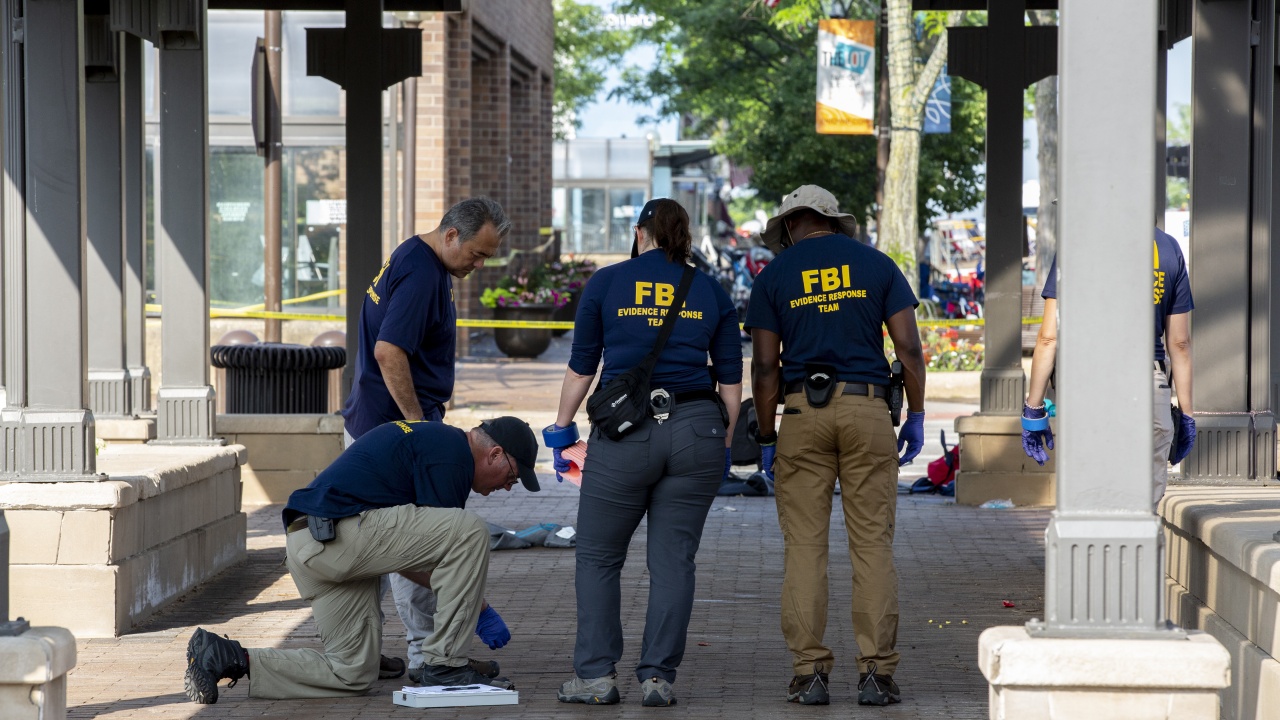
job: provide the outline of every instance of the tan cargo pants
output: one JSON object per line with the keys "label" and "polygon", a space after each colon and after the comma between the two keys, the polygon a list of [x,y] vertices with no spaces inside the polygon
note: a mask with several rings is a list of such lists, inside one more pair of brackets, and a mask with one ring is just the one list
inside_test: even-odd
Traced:
{"label": "tan cargo pants", "polygon": [[885,401],[872,397],[836,394],[825,408],[811,408],[802,393],[786,395],[786,411],[782,416],[775,467],[775,491],[780,524],[784,540],[784,577],[781,613],[782,631],[792,655],[795,675],[813,674],[817,664],[826,673],[834,667],[834,653],[823,643],[828,611],[828,540],[835,483],[838,476],[853,574],[852,620],[859,652],[857,659],[859,672],[867,672],[874,662],[877,674],[893,674],[900,658],[896,648],[898,621],[897,578],[892,556],[898,477],[896,439]]}
{"label": "tan cargo pants", "polygon": [[403,571],[431,572],[431,582],[438,598],[435,631],[422,645],[425,664],[459,666],[468,663],[468,650],[482,606],[489,556],[489,534],[486,524],[470,511],[405,505],[371,510],[337,522],[335,540],[323,544],[314,540],[306,529],[288,533],[286,563],[302,598],[311,602],[324,653],[311,649],[247,649],[250,661],[249,696],[275,699],[349,696],[366,691],[378,675],[382,631],[379,610],[379,582],[382,575]]}

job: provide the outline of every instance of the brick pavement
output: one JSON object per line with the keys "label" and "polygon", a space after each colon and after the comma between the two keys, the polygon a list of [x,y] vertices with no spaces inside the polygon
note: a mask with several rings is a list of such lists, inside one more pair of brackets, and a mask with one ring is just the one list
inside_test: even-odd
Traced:
{"label": "brick pavement", "polygon": [[[847,552],[839,519],[832,524],[830,641],[841,664],[832,680],[832,708],[793,707],[783,701],[790,663],[778,627],[782,550],[772,498],[718,498],[708,520],[699,559],[699,581],[686,656],[676,687],[680,704],[664,714],[682,717],[815,717],[834,713],[854,717],[917,718],[987,718],[987,687],[976,665],[976,638],[986,626],[1021,623],[1043,611],[1043,531],[1049,511],[1041,509],[986,510],[960,507],[938,498],[900,496],[896,547],[900,579],[902,664],[897,675],[905,703],[881,710],[856,706],[856,681],[848,673],[854,646],[846,599],[850,594]],[[247,684],[223,691],[218,705],[200,706],[187,703],[182,687],[185,642],[197,624],[254,646],[319,647],[314,622],[283,567],[283,536],[279,527],[279,505],[251,510],[248,535],[249,559],[165,610],[137,633],[116,639],[79,641],[79,662],[68,678],[70,718],[214,718],[285,717],[318,720],[420,716],[429,712],[392,706],[389,695],[401,682],[381,681],[364,697],[323,701],[268,701],[247,698]],[[643,623],[647,577],[644,571],[645,527],[641,525],[624,571],[625,610],[626,653],[619,667],[624,703],[611,709],[561,705],[554,699],[557,686],[570,676],[574,628],[573,551],[541,549],[494,553],[487,596],[512,628],[514,640],[503,650],[472,649],[480,657],[497,659],[522,692],[519,708],[429,710],[430,717],[498,718],[635,717],[652,712],[639,706],[639,691],[631,683]],[[574,523],[577,489],[552,482],[544,493],[473,497],[469,507],[489,520],[516,529],[538,522]],[[403,631],[388,598],[388,651],[404,655]],[[1003,608],[1004,598],[1016,602],[1016,609]],[[944,422],[930,422],[933,437]]]}

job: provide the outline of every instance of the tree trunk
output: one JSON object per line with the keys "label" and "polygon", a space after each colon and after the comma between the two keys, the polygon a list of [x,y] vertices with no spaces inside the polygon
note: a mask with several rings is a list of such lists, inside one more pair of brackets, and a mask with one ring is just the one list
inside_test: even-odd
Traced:
{"label": "tree trunk", "polygon": [[913,290],[918,292],[918,275],[916,249],[919,234],[917,212],[917,181],[923,109],[947,56],[947,36],[945,31],[939,38],[924,68],[916,75],[913,13],[911,0],[888,0],[888,54],[892,135],[889,160],[885,178],[884,206],[877,240],[879,249],[891,257],[903,272]]}
{"label": "tree trunk", "polygon": [[[1051,264],[1056,252],[1057,228],[1057,207],[1054,203],[1058,194],[1057,177],[1058,80],[1056,74],[1037,82],[1035,93],[1035,117],[1037,129],[1040,198],[1037,211],[1036,244],[1036,288],[1043,287]],[[1051,25],[1056,23],[1057,13],[1053,11],[1033,11],[1029,13],[1033,25]]]}
{"label": "tree trunk", "polygon": [[885,201],[884,193],[886,172],[888,166],[891,140],[890,91],[887,44],[887,15],[884,0],[881,1],[881,16],[878,22],[880,28],[878,49],[879,57],[878,65],[876,125],[877,135],[877,171],[875,203],[877,233],[880,232]]}

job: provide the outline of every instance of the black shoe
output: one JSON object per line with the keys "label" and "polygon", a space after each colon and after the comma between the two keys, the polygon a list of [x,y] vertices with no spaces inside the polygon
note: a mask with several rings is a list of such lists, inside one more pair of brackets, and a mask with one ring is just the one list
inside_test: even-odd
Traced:
{"label": "black shoe", "polygon": [[380,656],[379,677],[380,680],[401,678],[405,673],[406,669],[406,665],[403,659],[396,657]]}
{"label": "black shoe", "polygon": [[[410,671],[411,679],[423,686],[436,686],[489,685],[504,689],[515,689],[514,684],[506,678],[500,677],[492,677],[477,671],[472,665],[468,664],[456,667],[444,665],[425,665],[414,668]],[[493,669],[496,673],[496,662]]]}
{"label": "black shoe", "polygon": [[218,682],[222,679],[231,679],[230,687],[234,687],[240,678],[248,673],[248,658],[240,643],[212,634],[198,627],[189,640],[187,651],[187,666],[184,677],[184,688],[191,701],[202,704],[215,704],[218,698]]}
{"label": "black shoe", "polygon": [[858,701],[860,705],[886,706],[893,703],[901,703],[901,692],[891,675],[875,674],[877,667],[875,663],[871,663],[868,673],[860,673]]}
{"label": "black shoe", "polygon": [[[497,678],[500,672],[500,667],[498,661],[469,659],[469,667],[477,673],[491,679]],[[423,666],[415,666],[408,669],[408,678],[416,684],[423,685],[427,684],[422,681],[423,673]]]}
{"label": "black shoe", "polygon": [[828,673],[822,671],[822,665],[815,664],[815,673],[807,675],[795,675],[789,685],[787,697],[788,702],[798,703],[804,705],[828,705],[830,701],[828,686]]}

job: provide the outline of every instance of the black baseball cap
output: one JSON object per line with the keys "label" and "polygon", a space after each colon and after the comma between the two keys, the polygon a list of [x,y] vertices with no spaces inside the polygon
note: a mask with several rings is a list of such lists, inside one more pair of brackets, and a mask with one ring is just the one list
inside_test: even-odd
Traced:
{"label": "black baseball cap", "polygon": [[[660,202],[668,198],[655,198],[650,200],[644,205],[636,219],[635,226],[642,224],[653,217]],[[633,245],[631,251],[631,258],[639,257],[638,242],[637,238],[633,237]]]}
{"label": "black baseball cap", "polygon": [[480,427],[487,434],[515,461],[520,481],[529,492],[541,491],[534,467],[538,451],[538,444],[532,428],[523,420],[509,415],[482,422]]}

